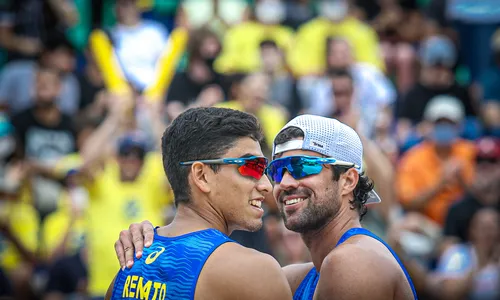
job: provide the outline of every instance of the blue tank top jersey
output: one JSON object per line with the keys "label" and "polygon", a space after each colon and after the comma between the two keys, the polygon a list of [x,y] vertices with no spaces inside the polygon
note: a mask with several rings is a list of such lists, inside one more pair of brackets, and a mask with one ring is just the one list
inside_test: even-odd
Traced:
{"label": "blue tank top jersey", "polygon": [[[353,228],[345,232],[335,247],[339,246],[341,244],[351,237],[357,235],[364,235],[369,236],[379,241],[387,247],[399,264],[403,271],[410,285],[415,300],[418,300],[417,295],[412,281],[406,269],[396,254],[387,243],[377,236],[368,230],[363,228]],[[293,300],[312,300],[313,298],[320,275],[313,266],[311,270],[305,277],[294,294]]]}
{"label": "blue tank top jersey", "polygon": [[227,236],[216,229],[208,229],[174,237],[166,237],[157,235],[155,228],[154,243],[149,247],[144,249],[141,259],[135,261],[131,269],[120,270],[116,278],[111,299],[123,299],[166,300],[181,299],[190,300],[194,299],[197,282],[202,269],[209,256],[221,245],[227,242],[234,242]]}

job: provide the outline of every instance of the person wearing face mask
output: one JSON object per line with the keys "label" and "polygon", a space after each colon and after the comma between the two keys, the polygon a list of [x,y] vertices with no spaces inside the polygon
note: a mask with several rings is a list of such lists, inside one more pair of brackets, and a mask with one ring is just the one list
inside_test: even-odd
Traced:
{"label": "person wearing face mask", "polygon": [[281,25],[286,16],[286,7],[283,0],[257,0],[254,9],[254,19],[239,24],[229,29],[224,36],[221,56],[215,61],[215,70],[223,73],[234,72],[248,73],[261,70],[260,44],[264,41],[270,40],[276,43],[286,53],[291,50],[291,46],[293,38],[293,33],[292,29]]}
{"label": "person wearing face mask", "polygon": [[437,96],[430,101],[425,109],[424,118],[428,124],[426,139],[420,144],[412,148],[405,153],[399,163],[395,188],[398,198],[406,210],[421,213],[439,225],[443,225],[449,206],[463,196],[465,188],[472,182],[474,173],[475,151],[473,143],[459,138],[465,114],[463,106],[458,99],[450,96]]}
{"label": "person wearing face mask", "polygon": [[318,2],[317,7],[320,16],[306,23],[299,28],[296,37],[294,46],[289,56],[289,61],[294,72],[298,75],[317,74],[322,72],[326,67],[326,53],[325,53],[327,37],[332,36],[340,36],[346,38],[353,47],[354,57],[356,61],[368,63],[376,67],[381,70],[385,70],[384,62],[379,50],[379,41],[376,32],[370,27],[349,14],[349,4],[347,0],[323,0]]}

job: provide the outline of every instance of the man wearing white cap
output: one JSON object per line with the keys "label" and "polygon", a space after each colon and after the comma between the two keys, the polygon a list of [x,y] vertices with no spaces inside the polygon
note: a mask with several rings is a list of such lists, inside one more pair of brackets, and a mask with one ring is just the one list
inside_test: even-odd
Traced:
{"label": "man wearing white cap", "polygon": [[380,202],[380,198],[373,190],[373,182],[363,174],[363,146],[357,133],[350,127],[334,119],[310,115],[301,115],[289,122],[274,139],[273,160],[268,167],[268,174],[275,184],[273,192],[287,228],[300,233],[311,254],[313,262],[305,264],[288,266],[284,268],[295,299],[329,299],[333,296],[337,299],[417,299],[416,293],[410,278],[397,256],[387,244],[369,231],[361,227],[360,219],[366,212],[365,204]]}
{"label": "man wearing white cap", "polygon": [[407,151],[402,157],[398,166],[396,184],[396,190],[397,196],[406,210],[418,212],[426,216],[440,226],[443,225],[449,206],[463,195],[464,189],[472,181],[474,173],[475,147],[473,143],[460,138],[460,133],[465,115],[463,104],[455,97],[444,95],[433,97],[424,110],[424,118],[428,125],[428,131],[423,142]]}
{"label": "man wearing white cap", "polygon": [[[364,175],[362,167],[363,147],[360,138],[352,128],[334,119],[311,115],[301,115],[290,121],[275,138],[273,148],[273,160],[268,167],[268,175],[275,184],[273,192],[287,228],[300,233],[312,256],[313,263],[291,265],[283,268],[288,280],[295,299],[380,299],[416,299],[417,297],[412,281],[396,255],[388,245],[369,231],[361,227],[360,219],[366,212],[365,204],[381,202],[379,196],[374,192],[371,180]],[[131,225],[129,239],[120,243],[135,246],[137,251],[141,250],[143,245],[152,242],[149,232],[154,227],[146,221],[140,224]]]}

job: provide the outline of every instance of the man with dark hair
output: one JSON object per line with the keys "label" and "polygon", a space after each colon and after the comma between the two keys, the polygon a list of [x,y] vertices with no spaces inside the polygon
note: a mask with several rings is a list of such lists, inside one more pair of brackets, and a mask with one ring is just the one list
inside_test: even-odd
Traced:
{"label": "man with dark hair", "polygon": [[176,216],[170,225],[154,229],[154,241],[152,246],[136,253],[140,257],[130,269],[121,269],[109,289],[106,299],[132,298],[140,294],[143,298],[176,299],[291,299],[291,293],[278,263],[270,256],[242,246],[232,241],[228,236],[234,230],[257,231],[262,225],[263,210],[261,205],[265,195],[271,192],[272,186],[264,174],[267,163],[259,144],[263,137],[257,119],[250,114],[223,108],[194,108],[180,114],[166,130],[162,139],[162,152],[164,168],[173,191],[177,209]]}
{"label": "man with dark hair", "polygon": [[275,183],[273,192],[287,228],[300,233],[312,256],[312,263],[293,265],[283,268],[287,277],[295,299],[312,299],[314,294],[316,299],[329,299],[333,294],[340,299],[412,299],[417,297],[412,282],[398,258],[386,243],[369,231],[361,227],[360,220],[366,212],[366,204],[380,202],[380,198],[373,190],[373,182],[363,173],[363,146],[357,133],[350,127],[334,119],[311,115],[302,115],[292,120],[283,128],[274,141],[273,159],[268,168],[268,174]]}
{"label": "man with dark hair", "polygon": [[[327,299],[333,296],[340,299],[417,299],[411,279],[395,254],[386,243],[369,231],[361,227],[360,220],[366,211],[366,204],[380,202],[380,197],[373,191],[373,184],[363,171],[363,146],[357,133],[350,127],[334,119],[311,115],[302,115],[295,118],[285,125],[274,140],[273,159],[266,171],[275,184],[273,193],[287,228],[300,233],[312,256],[312,263],[290,265],[283,269],[295,299]],[[142,250],[142,235],[146,236],[146,243],[151,242],[152,225],[146,221],[141,224],[132,225],[129,231],[122,232],[122,240],[116,243],[132,247],[132,239],[138,252]],[[119,257],[123,256],[123,250],[119,246],[117,250]]]}

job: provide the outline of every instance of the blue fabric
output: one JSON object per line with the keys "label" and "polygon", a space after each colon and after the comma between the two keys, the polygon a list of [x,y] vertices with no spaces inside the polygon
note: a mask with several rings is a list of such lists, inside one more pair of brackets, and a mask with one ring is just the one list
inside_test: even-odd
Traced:
{"label": "blue fabric", "polygon": [[[409,283],[413,293],[414,299],[418,299],[413,283],[406,269],[396,254],[388,244],[380,238],[368,230],[363,228],[353,228],[344,233],[343,235],[336,245],[335,248],[341,244],[351,237],[357,235],[364,235],[369,236],[377,240],[387,247],[397,261],[404,273]],[[296,300],[312,300],[315,292],[317,283],[320,275],[314,267],[306,276],[301,283],[295,293],[293,299]]]}
{"label": "blue fabric", "polygon": [[115,281],[112,299],[165,299],[169,300],[178,299],[194,299],[194,296],[198,278],[207,259],[219,246],[227,242],[234,242],[227,236],[216,229],[208,229],[174,237],[166,237],[155,234],[153,245],[144,249],[142,258],[136,261],[131,269],[120,270]]}
{"label": "blue fabric", "polygon": [[[462,47],[460,46],[459,63],[467,66],[470,71],[471,80],[475,82],[479,80],[481,75],[489,68],[493,66],[493,52],[491,48],[491,38],[496,29],[500,26],[500,21],[492,24],[473,24],[459,21],[455,21],[453,24],[454,29],[458,32]],[[474,47],[468,47],[464,45],[474,45]]]}
{"label": "blue fabric", "polygon": [[479,82],[483,89],[483,101],[488,101],[493,100],[500,101],[500,66],[496,66],[487,69],[480,77]]}

